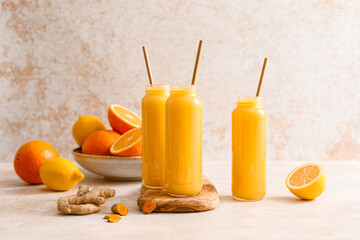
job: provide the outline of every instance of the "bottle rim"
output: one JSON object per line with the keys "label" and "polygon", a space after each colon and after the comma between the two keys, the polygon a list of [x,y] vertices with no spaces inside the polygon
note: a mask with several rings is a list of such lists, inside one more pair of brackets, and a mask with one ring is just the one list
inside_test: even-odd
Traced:
{"label": "bottle rim", "polygon": [[197,94],[197,87],[189,84],[190,85],[172,85],[170,88],[170,93],[173,94],[191,95],[193,95]]}
{"label": "bottle rim", "polygon": [[166,84],[151,84],[153,85],[148,85],[147,84],[146,89],[151,88],[149,89],[154,88],[170,88],[170,85]]}
{"label": "bottle rim", "polygon": [[189,84],[184,84],[182,85],[172,85],[170,86],[170,90],[197,90],[197,86]]}
{"label": "bottle rim", "polygon": [[154,84],[152,85],[147,85],[146,88],[145,92],[150,93],[168,93],[170,89],[170,85],[164,84]]}
{"label": "bottle rim", "polygon": [[261,97],[251,96],[238,96],[237,100],[240,101],[249,101],[254,100],[252,101],[261,100]]}
{"label": "bottle rim", "polygon": [[262,101],[261,97],[247,96],[239,96],[237,99],[237,104],[240,105],[261,105]]}

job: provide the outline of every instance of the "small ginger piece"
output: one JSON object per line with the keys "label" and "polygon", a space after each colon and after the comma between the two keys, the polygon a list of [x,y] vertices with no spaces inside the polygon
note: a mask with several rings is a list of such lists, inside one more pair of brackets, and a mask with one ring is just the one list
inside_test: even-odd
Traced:
{"label": "small ginger piece", "polygon": [[99,212],[101,209],[100,205],[105,203],[107,199],[115,196],[115,190],[113,189],[102,186],[98,186],[89,191],[89,186],[85,185],[80,185],[77,193],[78,194],[59,198],[58,203],[57,201],[58,206],[57,207],[58,211],[62,213],[69,214],[81,215]]}
{"label": "small ginger piece", "polygon": [[117,222],[121,220],[121,219],[120,215],[116,214],[108,214],[110,215],[106,215],[104,218],[108,220],[108,222]]}
{"label": "small ginger piece", "polygon": [[116,203],[111,207],[111,211],[114,213],[121,214],[119,215],[124,216],[128,214],[128,210],[126,206],[122,204],[116,204]]}
{"label": "small ginger piece", "polygon": [[143,206],[142,209],[143,213],[148,214],[155,210],[156,206],[156,203],[152,200],[147,201]]}

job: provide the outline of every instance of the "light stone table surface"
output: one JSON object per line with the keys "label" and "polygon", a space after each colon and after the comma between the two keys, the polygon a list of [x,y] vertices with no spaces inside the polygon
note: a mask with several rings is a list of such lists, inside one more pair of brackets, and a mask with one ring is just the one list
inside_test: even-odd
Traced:
{"label": "light stone table surface", "polygon": [[[239,202],[232,199],[231,194],[231,161],[215,162],[208,162],[204,161],[204,173],[212,179],[220,195],[220,205],[213,211],[197,213],[185,213],[175,214],[163,213],[143,214],[136,205],[136,200],[139,194],[140,182],[123,182],[109,181],[81,169],[85,173],[86,179],[82,182],[92,186],[103,185],[116,189],[116,196],[108,200],[100,213],[81,216],[69,216],[59,214],[56,209],[56,202],[59,197],[76,193],[77,187],[66,192],[54,192],[49,190],[43,185],[28,186],[18,178],[13,170],[12,163],[0,163],[0,239],[8,240],[13,239],[48,239],[52,240],[59,239],[157,239],[278,239],[360,239],[360,162],[352,161],[323,162],[327,174],[328,182],[325,192],[314,201],[305,201],[297,199],[287,189],[284,182],[287,175],[291,170],[303,162],[289,162],[268,161],[267,194],[264,200],[257,202]],[[129,214],[117,223],[108,223],[102,218],[109,212],[111,205],[116,202],[125,204],[129,209]]]}

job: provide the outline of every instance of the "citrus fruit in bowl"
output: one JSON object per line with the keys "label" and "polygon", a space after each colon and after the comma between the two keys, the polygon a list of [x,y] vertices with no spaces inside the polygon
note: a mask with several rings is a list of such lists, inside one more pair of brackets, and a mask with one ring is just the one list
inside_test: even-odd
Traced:
{"label": "citrus fruit in bowl", "polygon": [[81,148],[77,148],[72,151],[75,160],[85,169],[91,172],[109,179],[116,180],[141,180],[142,172],[142,141],[141,118],[137,114],[122,106],[115,104],[111,104],[108,110],[108,117],[109,123],[113,130],[102,130],[91,133],[85,140]]}
{"label": "citrus fruit in bowl", "polygon": [[115,104],[111,104],[108,110],[108,119],[109,123],[113,130],[119,132],[117,133],[123,134],[128,131],[134,128],[140,128],[142,123],[141,122],[141,117],[137,115],[137,114],[126,108],[122,106]]}
{"label": "citrus fruit in bowl", "polygon": [[93,173],[104,177],[108,179],[120,181],[137,181],[141,180],[142,172],[142,156],[113,156],[91,155],[82,153],[81,148],[75,148],[72,152],[74,158],[77,162],[81,166],[85,169]]}
{"label": "citrus fruit in bowl", "polygon": [[42,182],[39,173],[40,167],[47,161],[51,159],[59,156],[58,152],[53,146],[48,143],[43,141],[36,140],[32,141],[26,143],[19,148],[15,156],[14,161],[14,168],[16,173],[22,180],[31,184],[41,184]]}
{"label": "citrus fruit in bowl", "polygon": [[95,132],[91,134],[86,138],[82,147],[82,151],[84,154],[95,155],[102,155],[107,156],[112,155],[110,152],[110,148],[115,141],[121,136],[120,134],[114,131],[110,130],[101,130]]}
{"label": "citrus fruit in bowl", "polygon": [[101,130],[105,130],[106,128],[102,121],[96,117],[94,116],[80,116],[73,126],[72,130],[72,134],[74,139],[81,148],[86,138],[91,134],[97,131]]}
{"label": "citrus fruit in bowl", "polygon": [[141,156],[142,154],[142,129],[140,128],[135,128],[131,130],[130,130],[125,133],[115,141],[112,145],[110,149],[110,151],[113,155],[122,156]]}

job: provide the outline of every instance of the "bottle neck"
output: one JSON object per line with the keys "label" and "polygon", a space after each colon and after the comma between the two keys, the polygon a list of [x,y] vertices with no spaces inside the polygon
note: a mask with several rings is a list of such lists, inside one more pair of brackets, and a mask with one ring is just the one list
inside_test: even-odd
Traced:
{"label": "bottle neck", "polygon": [[197,87],[193,85],[173,85],[175,86],[171,86],[170,91],[171,94],[174,95],[197,95]]}
{"label": "bottle neck", "polygon": [[169,85],[161,84],[155,84],[153,85],[148,85],[146,88],[146,94],[154,94],[165,95],[169,95],[170,93],[170,87]]}
{"label": "bottle neck", "polygon": [[260,97],[238,97],[237,104],[237,106],[247,108],[261,108],[262,106],[262,101]]}

